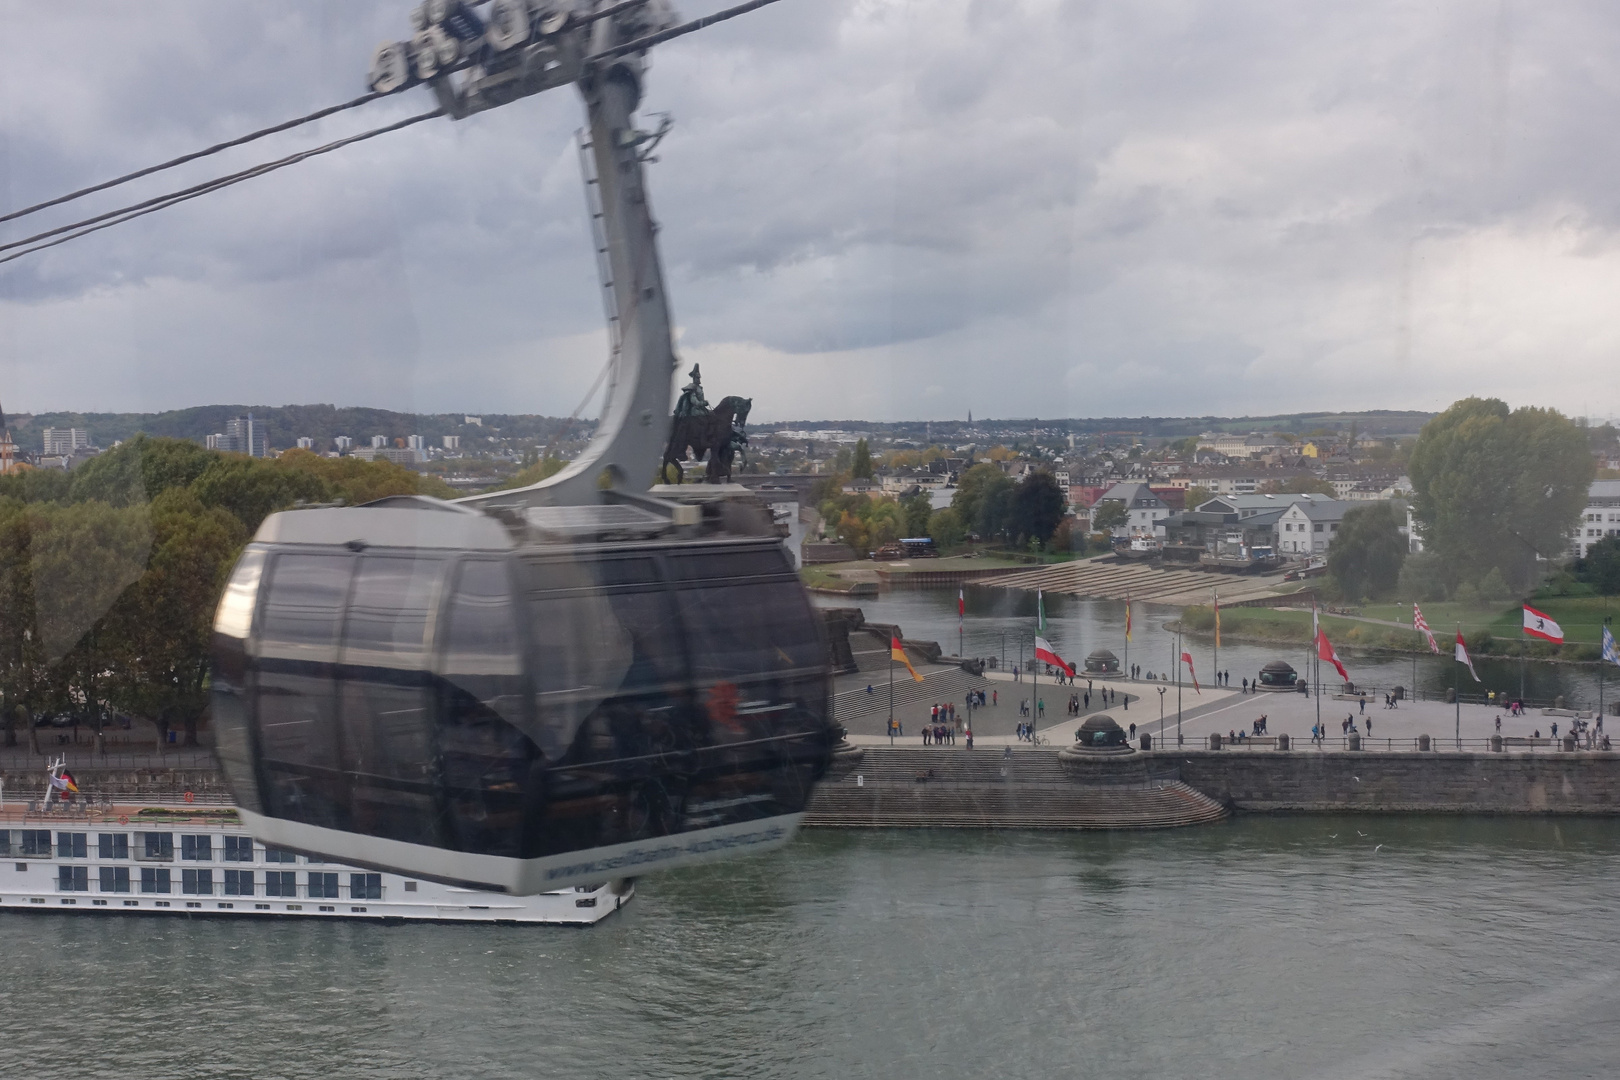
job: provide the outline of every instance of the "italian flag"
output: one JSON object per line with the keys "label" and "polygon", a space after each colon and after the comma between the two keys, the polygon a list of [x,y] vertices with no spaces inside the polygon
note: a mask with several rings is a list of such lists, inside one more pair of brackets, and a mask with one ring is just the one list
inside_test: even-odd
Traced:
{"label": "italian flag", "polygon": [[1528,605],[1523,606],[1523,629],[1525,634],[1559,644],[1563,644],[1564,636],[1559,624],[1550,617]]}
{"label": "italian flag", "polygon": [[1066,676],[1073,677],[1075,673],[1073,667],[1062,659],[1053,649],[1049,642],[1038,635],[1035,640],[1035,658],[1061,670]]}

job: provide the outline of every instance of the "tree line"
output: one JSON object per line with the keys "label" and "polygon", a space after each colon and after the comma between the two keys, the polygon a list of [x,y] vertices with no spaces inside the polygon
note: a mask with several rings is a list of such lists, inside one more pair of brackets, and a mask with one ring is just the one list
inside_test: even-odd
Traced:
{"label": "tree line", "polygon": [[388,462],[325,458],[300,450],[267,460],[212,451],[185,440],[138,436],[68,472],[31,470],[0,478],[0,720],[6,746],[16,746],[22,731],[37,750],[36,718],[59,713],[77,717],[99,734],[112,715],[119,712],[156,725],[160,741],[170,729],[182,729],[191,744],[206,707],[211,621],[220,590],[243,547],[267,514],[302,503],[359,503],[395,494],[451,494],[443,483]]}

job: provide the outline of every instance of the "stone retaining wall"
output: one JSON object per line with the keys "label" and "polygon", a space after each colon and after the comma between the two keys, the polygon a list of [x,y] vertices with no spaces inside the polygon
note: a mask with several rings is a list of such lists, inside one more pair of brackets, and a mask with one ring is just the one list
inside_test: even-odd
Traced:
{"label": "stone retaining wall", "polygon": [[1620,814],[1620,753],[1585,752],[1528,754],[1383,752],[1186,750],[1146,753],[1146,758],[1176,765],[1185,783],[1242,811],[1320,811],[1575,814]]}

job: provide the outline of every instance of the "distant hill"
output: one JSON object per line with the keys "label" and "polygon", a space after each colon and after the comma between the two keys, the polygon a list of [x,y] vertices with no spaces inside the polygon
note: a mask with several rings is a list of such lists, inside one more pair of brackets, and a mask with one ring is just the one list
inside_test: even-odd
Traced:
{"label": "distant hill", "polygon": [[390,441],[417,433],[436,445],[444,435],[460,435],[468,449],[487,439],[542,445],[556,439],[586,438],[595,428],[595,420],[575,420],[523,414],[484,414],[481,426],[466,423],[464,414],[414,414],[367,408],[341,408],[331,405],[295,405],[281,406],[211,405],[158,413],[82,413],[60,412],[8,417],[15,441],[37,451],[45,427],[88,429],[92,443],[105,448],[139,433],[203,441],[207,435],[224,432],[227,419],[251,413],[266,424],[269,445],[275,448],[293,447],[300,436],[313,438],[316,450],[328,449],[334,436],[347,435],[366,446],[373,435],[383,435]]}
{"label": "distant hill", "polygon": [[971,421],[908,421],[881,423],[867,421],[819,419],[783,421],[753,425],[761,430],[814,430],[833,429],[890,434],[919,440],[929,433],[934,439],[953,440],[967,437],[970,432],[991,436],[1028,437],[1033,428],[1046,433],[1072,433],[1076,435],[1104,433],[1132,433],[1148,437],[1181,438],[1214,430],[1241,432],[1255,431],[1304,433],[1319,429],[1346,430],[1354,423],[1360,434],[1379,438],[1417,433],[1436,413],[1416,411],[1372,410],[1359,412],[1319,412],[1237,417],[1202,416],[1198,417],[976,418]]}

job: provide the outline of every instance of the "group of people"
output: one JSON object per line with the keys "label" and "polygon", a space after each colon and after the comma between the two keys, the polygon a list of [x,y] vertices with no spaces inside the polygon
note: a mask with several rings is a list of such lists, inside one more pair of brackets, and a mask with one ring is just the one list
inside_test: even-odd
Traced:
{"label": "group of people", "polygon": [[[1019,716],[1031,716],[1031,704],[1030,699],[1021,699],[1019,705]],[[1037,699],[1034,705],[1034,714],[1037,719],[1044,719],[1044,699]]]}
{"label": "group of people", "polygon": [[1102,707],[1111,707],[1119,701],[1117,691],[1108,686],[1094,691],[1089,683],[1087,689],[1071,694],[1068,703],[1068,715],[1077,716],[1090,709],[1092,694],[1096,692]]}
{"label": "group of people", "polygon": [[[932,745],[936,746],[955,745],[958,731],[954,725],[941,723],[935,723],[929,725],[925,725],[922,732],[922,745],[927,746]],[[967,749],[973,749],[973,737],[971,728],[963,726],[962,732]]]}
{"label": "group of people", "polygon": [[1034,735],[1034,725],[1020,722],[1016,728],[1016,737],[1021,741],[1033,741]]}

